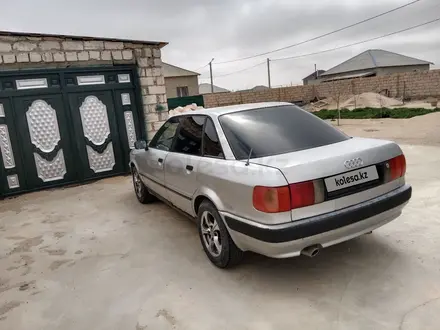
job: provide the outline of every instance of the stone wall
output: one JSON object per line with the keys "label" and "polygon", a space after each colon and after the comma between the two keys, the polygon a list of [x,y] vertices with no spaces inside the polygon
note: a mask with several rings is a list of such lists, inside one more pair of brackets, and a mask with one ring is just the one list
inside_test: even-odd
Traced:
{"label": "stone wall", "polygon": [[228,105],[274,101],[289,102],[308,102],[316,98],[323,99],[321,98],[331,97],[335,98],[339,95],[345,95],[358,94],[366,92],[374,92],[378,93],[382,91],[387,90],[390,96],[396,98],[420,99],[428,97],[440,97],[440,70],[433,70],[424,72],[409,72],[377,77],[361,78],[323,83],[316,85],[297,86],[280,88],[276,88],[259,92],[254,92],[248,91],[227,93],[207,94],[204,95],[204,103],[206,108]]}
{"label": "stone wall", "polygon": [[162,67],[160,44],[151,44],[139,42],[112,41],[93,39],[44,36],[39,37],[29,36],[0,35],[0,71],[9,70],[16,70],[34,68],[53,68],[100,65],[137,64],[143,104],[143,109],[147,134],[150,139],[168,117],[168,111],[156,112],[157,105],[161,105],[163,109],[167,110],[167,102],[164,77]]}

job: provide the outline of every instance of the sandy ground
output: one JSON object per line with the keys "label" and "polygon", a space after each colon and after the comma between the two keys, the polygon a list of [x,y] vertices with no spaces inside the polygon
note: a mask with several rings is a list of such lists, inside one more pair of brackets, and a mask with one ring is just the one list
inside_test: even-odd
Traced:
{"label": "sandy ground", "polygon": [[[440,113],[434,113],[429,115],[419,116],[409,119],[367,119],[363,120],[353,119],[344,119],[340,121],[339,129],[351,136],[371,137],[376,138],[393,140],[399,143],[421,145],[427,145],[440,146]],[[329,121],[333,125],[337,125],[336,121]]]}
{"label": "sandy ground", "polygon": [[370,107],[375,108],[417,108],[434,109],[432,102],[438,100],[435,98],[429,98],[422,100],[416,100],[404,102],[400,99],[390,98],[374,92],[368,92],[356,95],[341,95],[339,101],[339,105],[334,98],[330,98],[323,99],[315,103],[305,105],[304,108],[309,111],[318,111],[322,109],[338,109],[338,105],[340,109],[350,109]]}
{"label": "sandy ground", "polygon": [[[249,254],[241,266],[229,271],[220,270],[211,265],[202,250],[195,225],[162,203],[141,206],[135,198],[129,177],[119,177],[81,186],[29,194],[0,202],[0,330],[49,329],[106,329],[193,329],[197,330],[244,329],[260,330],[299,329],[357,329],[422,330],[437,329],[440,322],[440,196],[440,147],[404,145],[408,165],[407,181],[413,185],[413,197],[400,218],[369,235],[326,249],[314,259],[304,257],[282,260],[276,260]],[[380,124],[366,124],[356,128],[345,122],[343,129],[358,131],[366,135],[388,132],[385,120],[378,132],[364,131]],[[389,136],[400,136],[400,128]]]}

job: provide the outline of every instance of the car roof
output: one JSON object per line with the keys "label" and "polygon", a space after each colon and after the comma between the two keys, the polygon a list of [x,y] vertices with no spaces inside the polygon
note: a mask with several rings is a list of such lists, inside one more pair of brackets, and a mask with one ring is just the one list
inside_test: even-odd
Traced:
{"label": "car roof", "polygon": [[208,115],[211,117],[217,117],[221,115],[242,111],[271,107],[279,106],[292,105],[291,103],[283,102],[265,102],[261,103],[244,104],[227,106],[201,109],[202,110],[189,111],[173,116],[174,117],[188,115]]}

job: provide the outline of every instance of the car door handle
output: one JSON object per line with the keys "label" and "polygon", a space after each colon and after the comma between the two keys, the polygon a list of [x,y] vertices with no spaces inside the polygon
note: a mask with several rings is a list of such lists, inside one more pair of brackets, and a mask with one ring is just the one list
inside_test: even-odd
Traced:
{"label": "car door handle", "polygon": [[161,165],[163,163],[163,159],[161,158],[159,158],[158,161]]}
{"label": "car door handle", "polygon": [[186,170],[191,171],[193,171],[193,166],[191,165],[187,165],[186,168]]}

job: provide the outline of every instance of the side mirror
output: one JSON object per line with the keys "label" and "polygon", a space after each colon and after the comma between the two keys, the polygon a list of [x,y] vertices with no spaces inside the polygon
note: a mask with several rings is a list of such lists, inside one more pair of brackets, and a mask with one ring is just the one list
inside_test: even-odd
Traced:
{"label": "side mirror", "polygon": [[134,145],[135,149],[140,150],[148,150],[148,146],[146,141],[144,140],[139,140],[134,143]]}

